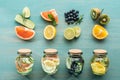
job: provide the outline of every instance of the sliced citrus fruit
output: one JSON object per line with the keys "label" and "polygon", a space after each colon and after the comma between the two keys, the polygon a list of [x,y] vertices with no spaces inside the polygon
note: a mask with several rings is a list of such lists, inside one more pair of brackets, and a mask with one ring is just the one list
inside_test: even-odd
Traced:
{"label": "sliced citrus fruit", "polygon": [[64,35],[65,39],[70,40],[74,39],[75,35],[75,33],[74,29],[69,27],[70,28],[66,28],[64,32]]}
{"label": "sliced citrus fruit", "polygon": [[97,39],[102,40],[100,39],[105,39],[108,35],[108,34],[107,30],[103,27],[99,25],[95,25],[92,30],[92,35]]}
{"label": "sliced citrus fruit", "polygon": [[51,25],[47,25],[44,30],[44,35],[45,39],[50,40],[52,40],[56,35],[56,28],[55,27]]}
{"label": "sliced citrus fruit", "polygon": [[44,62],[43,60],[43,65],[42,65],[45,72],[50,73],[54,73],[56,70],[56,63],[54,63],[54,61],[49,60],[45,60]]}
{"label": "sliced citrus fruit", "polygon": [[30,9],[28,7],[24,7],[22,14],[23,14],[23,17],[28,18],[30,17]]}
{"label": "sliced citrus fruit", "polygon": [[23,25],[28,28],[33,29],[34,29],[35,25],[31,20],[23,18],[21,15],[17,14],[15,18],[15,21]]}
{"label": "sliced citrus fruit", "polygon": [[16,26],[15,29],[16,35],[21,39],[25,40],[29,40],[33,38],[35,34],[35,31],[31,29],[21,26]]}
{"label": "sliced citrus fruit", "polygon": [[104,67],[105,66],[98,62],[93,62],[91,65],[92,70],[94,74],[99,75],[105,74],[106,70],[106,68]]}
{"label": "sliced citrus fruit", "polygon": [[55,9],[51,9],[51,10],[41,12],[40,14],[43,19],[47,21],[52,21],[48,16],[49,14],[52,15],[58,25],[58,15]]}
{"label": "sliced citrus fruit", "polygon": [[80,36],[81,32],[81,30],[79,26],[77,26],[73,27],[73,28],[75,32],[75,37],[78,38]]}

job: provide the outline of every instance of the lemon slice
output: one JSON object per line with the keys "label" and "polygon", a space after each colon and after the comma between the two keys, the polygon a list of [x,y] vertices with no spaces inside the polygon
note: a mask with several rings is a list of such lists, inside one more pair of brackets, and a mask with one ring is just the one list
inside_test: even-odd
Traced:
{"label": "lemon slice", "polygon": [[108,35],[108,34],[107,30],[103,27],[99,25],[95,25],[92,30],[92,34],[95,38],[100,40],[105,39]]}
{"label": "lemon slice", "polygon": [[23,16],[23,17],[28,18],[30,17],[30,9],[27,7],[26,6],[23,10],[23,14],[22,12]]}
{"label": "lemon slice", "polygon": [[45,60],[44,62],[43,60],[42,68],[43,66],[43,70],[47,73],[51,73],[50,74],[55,72],[56,70],[56,63],[55,65],[54,61],[49,60]]}
{"label": "lemon slice", "polygon": [[64,35],[65,39],[70,40],[74,39],[75,35],[75,32],[73,28],[66,28],[64,32]]}
{"label": "lemon slice", "polygon": [[75,32],[75,37],[78,38],[80,36],[81,32],[81,30],[79,26],[77,26],[73,27],[73,28]]}
{"label": "lemon slice", "polygon": [[44,35],[45,39],[50,40],[52,40],[56,35],[56,28],[54,26],[50,25],[49,25],[45,27],[44,31]]}
{"label": "lemon slice", "polygon": [[103,66],[105,65],[101,65],[103,64],[97,62],[93,62],[91,65],[91,66],[93,73],[97,75],[101,75],[105,74],[106,70],[107,69]]}

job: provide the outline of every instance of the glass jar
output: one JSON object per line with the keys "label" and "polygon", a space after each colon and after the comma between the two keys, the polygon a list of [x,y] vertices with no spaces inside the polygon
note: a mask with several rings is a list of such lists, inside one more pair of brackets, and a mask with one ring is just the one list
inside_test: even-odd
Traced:
{"label": "glass jar", "polygon": [[78,49],[70,49],[68,53],[69,55],[69,56],[66,60],[66,65],[69,72],[74,75],[77,76],[82,72],[84,64],[84,61],[81,55],[82,55],[82,51]]}
{"label": "glass jar", "polygon": [[32,53],[33,52],[29,49],[19,49],[17,53],[20,55],[16,58],[15,62],[18,73],[22,74],[23,75],[28,75],[32,70],[32,66],[33,68],[34,61],[31,55]]}
{"label": "glass jar", "polygon": [[60,63],[59,57],[57,53],[59,52],[55,49],[45,49],[44,51],[44,55],[41,59],[42,67],[44,71],[50,75],[52,75],[56,73],[58,69],[58,67]]}
{"label": "glass jar", "polygon": [[102,49],[95,49],[93,52],[94,55],[93,56],[91,60],[91,68],[93,72],[93,74],[98,75],[104,75],[107,71],[109,64],[109,60],[107,56],[107,51]]}

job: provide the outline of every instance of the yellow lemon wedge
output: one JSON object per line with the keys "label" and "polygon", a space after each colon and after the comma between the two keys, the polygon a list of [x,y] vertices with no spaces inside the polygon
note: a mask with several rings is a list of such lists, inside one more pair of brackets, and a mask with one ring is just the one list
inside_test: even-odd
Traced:
{"label": "yellow lemon wedge", "polygon": [[44,35],[45,39],[50,40],[52,40],[56,35],[56,28],[55,27],[51,25],[47,25],[44,30]]}
{"label": "yellow lemon wedge", "polygon": [[92,30],[92,34],[95,38],[100,40],[105,39],[108,35],[108,33],[106,29],[100,25],[95,25]]}
{"label": "yellow lemon wedge", "polygon": [[97,75],[101,75],[105,74],[106,70],[106,68],[104,67],[105,66],[98,62],[93,62],[91,65],[91,66],[93,73]]}
{"label": "yellow lemon wedge", "polygon": [[49,60],[45,60],[44,62],[43,60],[43,63],[42,67],[43,65],[43,70],[48,73],[54,73],[56,70],[56,63],[54,63],[54,61]]}

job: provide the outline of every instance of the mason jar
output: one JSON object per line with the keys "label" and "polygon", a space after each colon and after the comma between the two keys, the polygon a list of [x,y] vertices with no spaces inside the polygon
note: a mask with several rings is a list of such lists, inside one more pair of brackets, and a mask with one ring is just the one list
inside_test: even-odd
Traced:
{"label": "mason jar", "polygon": [[68,53],[69,57],[67,58],[66,59],[66,65],[69,72],[69,73],[74,75],[77,76],[83,71],[84,61],[83,57],[82,59],[82,54],[83,54],[82,50],[78,49],[70,49]]}
{"label": "mason jar", "polygon": [[43,71],[50,75],[52,75],[56,73],[58,69],[59,64],[60,64],[59,56],[58,55],[58,51],[55,49],[45,49],[44,52],[44,54],[42,58],[41,59],[41,60]]}
{"label": "mason jar", "polygon": [[23,75],[28,75],[32,70],[32,66],[33,68],[34,61],[31,55],[32,53],[33,52],[29,49],[20,49],[17,51],[18,55],[18,56],[15,61],[16,66],[17,70],[17,72]]}
{"label": "mason jar", "polygon": [[104,75],[107,71],[109,64],[109,60],[107,56],[107,51],[103,49],[95,49],[93,52],[94,55],[93,56],[91,60],[91,67],[93,74],[98,75]]}

